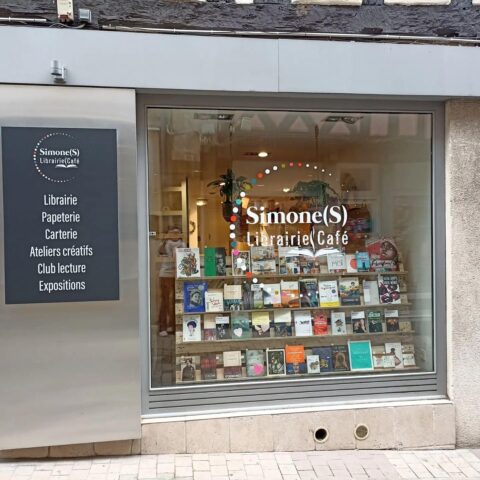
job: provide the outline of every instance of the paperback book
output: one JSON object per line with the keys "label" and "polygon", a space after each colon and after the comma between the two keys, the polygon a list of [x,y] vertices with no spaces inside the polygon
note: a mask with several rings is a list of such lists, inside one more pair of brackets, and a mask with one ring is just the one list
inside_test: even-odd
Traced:
{"label": "paperback book", "polygon": [[283,279],[280,283],[281,293],[281,302],[282,306],[290,308],[300,308],[299,285],[299,281],[283,281]]}
{"label": "paperback book", "polygon": [[204,327],[203,332],[204,340],[207,341],[212,341],[217,339],[216,330],[216,319],[215,321],[216,316],[211,314],[207,314],[205,315],[204,316]]}
{"label": "paperback book", "polygon": [[184,313],[194,313],[205,312],[205,294],[208,287],[206,282],[184,282]]}
{"label": "paperback book", "polygon": [[360,290],[358,277],[346,277],[340,279],[339,284],[339,293],[342,306],[360,305]]}
{"label": "paperback book", "polygon": [[367,330],[365,322],[365,312],[363,311],[352,311],[351,313],[352,329],[354,334],[358,334],[367,333]]}
{"label": "paperback book", "polygon": [[252,319],[253,337],[270,337],[270,316],[268,311],[260,311],[258,312],[252,312]]}
{"label": "paperback book", "polygon": [[363,280],[363,285],[364,305],[377,305],[380,303],[378,283],[374,280]]}
{"label": "paperback book", "polygon": [[383,331],[382,313],[379,311],[368,311],[367,316],[368,329],[369,333],[382,333]]}
{"label": "paperback book", "polygon": [[381,369],[385,368],[384,365],[384,357],[385,355],[384,346],[372,346],[372,355],[373,365],[374,369]]}
{"label": "paperback book", "polygon": [[398,249],[395,242],[392,238],[382,238],[380,239],[367,241],[366,246],[370,259],[370,265],[372,271],[380,272],[397,271],[399,258]]}
{"label": "paperback book", "polygon": [[231,323],[232,339],[240,339],[251,338],[252,336],[249,314],[245,312],[232,312],[231,317]]}
{"label": "paperback book", "polygon": [[406,344],[402,346],[403,363],[404,367],[412,367],[416,366],[415,355],[415,348],[413,344]]}
{"label": "paperback book", "polygon": [[336,280],[327,280],[319,282],[319,289],[320,307],[335,307],[340,306],[338,291],[337,282]]}
{"label": "paperback book", "polygon": [[346,271],[347,266],[346,265],[346,259],[344,253],[332,253],[327,255],[327,264],[329,273],[340,273]]}
{"label": "paperback book", "polygon": [[313,323],[313,335],[328,335],[328,319],[326,313],[322,311],[318,310],[312,311]]}
{"label": "paperback book", "polygon": [[251,271],[250,264],[250,251],[246,250],[234,250],[234,253],[232,255],[232,261],[233,263],[232,268],[232,272],[234,276],[244,276]]}
{"label": "paperback book", "polygon": [[242,309],[242,297],[243,299],[242,284],[236,285],[231,285],[225,284],[224,287],[223,299],[224,301],[224,311],[236,311]]}
{"label": "paperback book", "polygon": [[319,307],[319,300],[318,283],[316,279],[302,279],[299,281],[300,297],[300,307]]}
{"label": "paperback book", "polygon": [[201,315],[184,315],[183,320],[183,342],[201,341]]}
{"label": "paperback book", "polygon": [[223,311],[224,307],[223,298],[223,292],[220,290],[212,290],[205,292],[205,312],[219,312]]}
{"label": "paperback book", "polygon": [[300,260],[299,251],[298,247],[290,247],[278,247],[279,259],[279,273],[282,274],[290,275],[294,274],[295,275],[300,273]]}
{"label": "paperback book", "polygon": [[356,254],[346,254],[345,257],[346,269],[347,273],[356,273],[358,272]]}
{"label": "paperback book", "polygon": [[285,337],[292,336],[291,313],[289,310],[278,310],[273,312],[274,316],[274,329],[275,337]]}
{"label": "paperback book", "polygon": [[260,377],[265,376],[266,372],[265,367],[265,354],[264,350],[246,350],[246,371],[248,377]]}
{"label": "paperback book", "polygon": [[385,349],[386,353],[392,355],[394,359],[395,366],[396,370],[398,368],[403,368],[404,366],[403,359],[402,346],[400,342],[392,342],[388,343],[385,343]]}
{"label": "paperback book", "polygon": [[389,332],[395,332],[399,331],[399,319],[398,310],[385,310],[384,312],[386,327],[386,331]]}
{"label": "paperback book", "polygon": [[347,333],[346,323],[345,312],[332,312],[331,315],[331,320],[332,334],[335,335],[346,335]]}
{"label": "paperback book", "polygon": [[366,272],[370,271],[370,260],[368,252],[357,252],[356,255],[357,271],[360,272]]}
{"label": "paperback book", "polygon": [[294,311],[295,336],[312,336],[312,329],[311,316],[310,311],[304,310],[306,311]]}
{"label": "paperback book", "polygon": [[286,375],[285,352],[283,349],[267,349],[267,376],[280,375]]}
{"label": "paperback book", "polygon": [[351,371],[369,371],[373,370],[373,364],[371,343],[370,340],[362,340],[358,341],[349,341],[348,344],[350,367]]}
{"label": "paperback book", "polygon": [[312,349],[312,354],[319,356],[320,369],[320,373],[333,372],[332,351],[332,346],[326,346],[324,347],[316,347]]}
{"label": "paperback book", "polygon": [[276,273],[276,268],[275,251],[273,246],[251,246],[251,269],[253,274],[265,274]]}
{"label": "paperback book", "polygon": [[263,291],[262,286],[259,284],[251,284],[251,288],[253,300],[253,309],[260,309],[264,308]]}
{"label": "paperback book", "polygon": [[226,276],[226,252],[225,248],[221,247],[205,247],[204,252],[204,270],[205,276]]}
{"label": "paperback book", "polygon": [[348,358],[349,358],[347,345],[333,345],[332,348],[332,357],[333,367],[334,371],[350,371]]}
{"label": "paperback book", "polygon": [[205,354],[200,356],[201,380],[214,380],[217,378],[216,361],[216,354]]}
{"label": "paperback book", "polygon": [[223,353],[224,377],[226,379],[238,378],[242,377],[242,368],[241,351],[228,351]]}
{"label": "paperback book", "polygon": [[380,275],[378,280],[379,286],[379,290],[380,300],[382,304],[400,304],[401,302],[400,291],[398,279],[397,275]]}
{"label": "paperback book", "polygon": [[319,273],[319,268],[318,268],[315,256],[313,252],[306,249],[301,249],[299,258],[300,264],[300,269],[302,274],[315,274]]}
{"label": "paperback book", "polygon": [[176,266],[177,278],[185,278],[200,277],[200,257],[198,248],[176,248]]}
{"label": "paperback book", "polygon": [[281,287],[280,283],[273,283],[269,284],[264,284],[263,289],[263,300],[264,308],[277,308],[282,307],[281,291]]}
{"label": "paperback book", "polygon": [[298,374],[302,374],[307,373],[307,366],[305,362],[305,353],[303,345],[286,345],[285,349],[286,373],[289,375]]}
{"label": "paperback book", "polygon": [[243,281],[242,286],[242,308],[245,310],[251,310],[254,308],[253,299],[253,293],[251,287],[251,286],[256,284],[251,284]]}
{"label": "paperback book", "polygon": [[231,339],[230,319],[228,315],[220,315],[215,317],[216,331],[216,336],[217,340],[226,340]]}
{"label": "paperback book", "polygon": [[316,374],[320,373],[320,364],[319,355],[307,355],[306,358],[307,368],[307,372],[311,374]]}
{"label": "paperback book", "polygon": [[410,332],[413,330],[412,327],[412,322],[408,320],[400,320],[399,323],[399,331],[404,332]]}
{"label": "paperback book", "polygon": [[182,382],[195,381],[196,377],[196,371],[194,359],[193,357],[181,357],[181,378]]}

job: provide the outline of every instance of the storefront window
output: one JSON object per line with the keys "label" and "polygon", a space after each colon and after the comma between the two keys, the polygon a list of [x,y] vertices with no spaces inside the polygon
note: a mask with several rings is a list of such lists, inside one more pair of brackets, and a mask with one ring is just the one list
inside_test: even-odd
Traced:
{"label": "storefront window", "polygon": [[433,371],[431,156],[432,151],[431,114],[250,111],[173,109],[149,108],[148,113],[150,268],[151,387],[284,379],[301,379],[370,374],[386,375]]}

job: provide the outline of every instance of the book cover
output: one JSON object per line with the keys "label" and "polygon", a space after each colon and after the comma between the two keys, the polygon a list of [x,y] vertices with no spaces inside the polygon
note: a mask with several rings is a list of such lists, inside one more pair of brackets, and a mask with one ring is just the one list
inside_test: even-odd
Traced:
{"label": "book cover", "polygon": [[296,374],[300,374],[307,373],[307,366],[305,362],[305,353],[303,345],[286,345],[285,350],[286,373],[289,375]]}
{"label": "book cover", "polygon": [[292,247],[278,247],[279,261],[279,273],[289,275],[295,275],[300,273],[300,256],[298,247]]}
{"label": "book cover", "polygon": [[200,277],[200,257],[198,248],[176,248],[176,268],[177,278],[185,278]]}
{"label": "book cover", "polygon": [[319,269],[317,265],[316,258],[313,252],[307,249],[299,249],[300,254],[299,258],[300,264],[300,270],[302,274],[319,274]]}
{"label": "book cover", "polygon": [[224,292],[223,296],[224,304],[224,311],[234,311],[242,309],[242,301],[243,297],[242,286],[241,284],[236,285],[232,285],[224,284]]}
{"label": "book cover", "polygon": [[299,281],[283,281],[283,279],[280,283],[281,293],[281,302],[282,306],[290,308],[299,308],[300,306],[299,285]]}
{"label": "book cover", "polygon": [[205,292],[205,312],[219,312],[223,311],[224,307],[223,298],[223,292],[220,290],[212,290]]}
{"label": "book cover", "polygon": [[216,336],[217,340],[226,340],[231,339],[230,319],[228,315],[220,315],[215,317],[216,331]]}
{"label": "book cover", "polygon": [[260,309],[264,308],[263,291],[263,287],[259,284],[251,284],[251,288],[253,300],[253,309]]}
{"label": "book cover", "polygon": [[332,334],[335,335],[346,335],[347,333],[345,312],[332,312],[331,315],[331,322]]}
{"label": "book cover", "polygon": [[275,337],[285,337],[292,336],[291,313],[289,310],[278,310],[273,312],[274,314],[274,327]]}
{"label": "book cover", "polygon": [[232,272],[234,276],[244,276],[251,271],[250,264],[250,251],[246,250],[234,250],[235,253],[232,254],[232,261],[233,263],[232,268]]}
{"label": "book cover", "polygon": [[248,377],[260,377],[265,376],[266,372],[265,365],[265,352],[262,350],[246,350],[246,371]]}
{"label": "book cover", "polygon": [[210,314],[206,314],[205,316],[204,314],[204,327],[203,332],[204,340],[207,341],[212,341],[217,339],[216,334],[216,326],[215,315]]}
{"label": "book cover", "polygon": [[228,351],[223,353],[224,377],[226,379],[238,378],[242,377],[242,368],[241,351]]}
{"label": "book cover", "polygon": [[399,322],[399,331],[404,332],[412,332],[412,322],[408,320],[402,320],[400,321]]}
{"label": "book cover", "polygon": [[370,258],[368,252],[357,252],[356,255],[357,271],[360,272],[366,272],[370,271]]}
{"label": "book cover", "polygon": [[326,346],[324,347],[316,347],[312,349],[312,355],[318,355],[319,359],[320,367],[320,372],[322,373],[329,372],[333,372],[332,351],[332,346]]}
{"label": "book cover", "polygon": [[352,371],[369,371],[373,370],[373,364],[371,343],[370,340],[362,340],[358,341],[349,341],[348,345],[350,366]]}
{"label": "book cover", "polygon": [[379,311],[368,311],[367,316],[368,329],[369,333],[382,333],[383,331],[382,313]]}
{"label": "book cover", "polygon": [[269,284],[264,284],[263,289],[263,300],[264,308],[277,308],[282,306],[281,293],[281,287],[280,283],[273,283]]}
{"label": "book cover", "polygon": [[323,311],[317,310],[312,311],[313,323],[313,335],[328,335],[328,321],[327,314]]}
{"label": "book cover", "polygon": [[335,307],[340,306],[338,291],[337,282],[336,280],[327,280],[319,282],[319,289],[320,307]]}
{"label": "book cover", "polygon": [[363,280],[363,285],[364,305],[377,305],[380,303],[378,283],[374,280],[370,281],[371,280]]}
{"label": "book cover", "polygon": [[333,367],[334,371],[349,371],[350,369],[349,364],[349,360],[348,349],[346,345],[333,345],[332,348],[332,359]]}
{"label": "book cover", "polygon": [[251,267],[252,273],[257,274],[265,274],[276,273],[276,264],[275,251],[273,246],[251,246]]}
{"label": "book cover", "polygon": [[346,254],[345,257],[346,269],[347,273],[356,273],[358,272],[356,254]]}
{"label": "book cover", "polygon": [[358,277],[344,277],[339,280],[339,293],[340,297],[341,305],[344,306],[360,305],[360,290]]}
{"label": "book cover", "polygon": [[181,378],[182,382],[186,382],[195,381],[196,377],[196,371],[194,359],[193,357],[181,357]]}
{"label": "book cover", "polygon": [[201,315],[185,315],[183,318],[183,342],[201,341]]}
{"label": "book cover", "polygon": [[231,317],[231,325],[232,339],[240,339],[251,338],[252,335],[249,314],[245,312],[232,312]]}
{"label": "book cover", "polygon": [[384,312],[386,327],[386,331],[389,332],[395,332],[399,331],[399,319],[398,310],[385,310]]}
{"label": "book cover", "polygon": [[383,368],[386,369],[391,369],[396,368],[395,357],[394,355],[389,353],[385,353],[383,356]]}
{"label": "book cover", "polygon": [[247,282],[243,282],[242,285],[242,304],[243,310],[250,310],[254,309],[254,305],[253,294],[251,287],[256,284],[251,284]]}
{"label": "book cover", "polygon": [[216,369],[217,365],[216,358],[216,354],[202,354],[200,358],[201,380],[215,380],[217,377],[217,371]]}
{"label": "book cover", "polygon": [[295,336],[312,336],[312,330],[311,315],[310,311],[304,310],[306,311],[294,311]]}
{"label": "book cover", "polygon": [[372,357],[374,369],[381,369],[385,368],[384,365],[384,357],[385,353],[384,346],[380,346],[376,345],[378,346],[372,346]]}
{"label": "book cover", "polygon": [[380,300],[381,304],[401,304],[400,289],[397,275],[380,275],[378,280]]}
{"label": "book cover", "polygon": [[283,349],[267,349],[267,376],[278,375],[286,375],[285,352]]}
{"label": "book cover", "polygon": [[307,368],[307,372],[311,374],[315,374],[320,373],[320,363],[319,356],[317,355],[307,355],[306,358]]}
{"label": "book cover", "polygon": [[370,267],[372,271],[380,272],[397,271],[398,267],[399,256],[398,249],[395,242],[392,238],[381,238],[381,239],[366,241],[366,248],[370,258]]}
{"label": "book cover", "polygon": [[340,273],[346,271],[347,266],[346,265],[346,259],[344,253],[332,253],[327,255],[327,265],[329,273]]}
{"label": "book cover", "polygon": [[352,329],[354,334],[358,334],[367,333],[367,330],[365,320],[365,312],[363,311],[352,311],[351,313]]}
{"label": "book cover", "polygon": [[404,367],[412,367],[416,366],[415,355],[415,348],[413,344],[406,344],[402,346],[403,363]]}
{"label": "book cover", "polygon": [[196,313],[205,312],[205,293],[208,287],[206,282],[184,282],[184,313]]}
{"label": "book cover", "polygon": [[215,257],[216,248],[212,247],[205,247],[204,250],[204,275],[207,276],[216,276],[216,272]]}
{"label": "book cover", "polygon": [[403,359],[402,346],[400,342],[388,342],[390,343],[385,343],[385,348],[386,354],[389,354],[393,356],[396,370],[398,368],[404,368]]}
{"label": "book cover", "polygon": [[226,251],[224,247],[218,247],[216,248],[215,249],[215,275],[218,276],[226,276]]}
{"label": "book cover", "polygon": [[270,337],[270,315],[268,311],[260,311],[258,312],[252,312],[252,317],[253,337]]}
{"label": "book cover", "polygon": [[300,307],[319,307],[319,300],[318,283],[316,279],[302,279],[299,281],[300,299]]}

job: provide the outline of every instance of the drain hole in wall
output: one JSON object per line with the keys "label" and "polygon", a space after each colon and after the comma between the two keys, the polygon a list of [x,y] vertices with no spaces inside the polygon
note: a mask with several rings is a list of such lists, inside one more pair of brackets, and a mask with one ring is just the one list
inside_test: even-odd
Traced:
{"label": "drain hole in wall", "polygon": [[355,438],[358,440],[365,440],[369,435],[369,429],[367,425],[363,424],[360,424],[356,426],[354,433]]}
{"label": "drain hole in wall", "polygon": [[329,433],[327,429],[323,427],[319,427],[321,428],[316,429],[314,433],[314,437],[315,441],[319,443],[323,443],[328,439]]}

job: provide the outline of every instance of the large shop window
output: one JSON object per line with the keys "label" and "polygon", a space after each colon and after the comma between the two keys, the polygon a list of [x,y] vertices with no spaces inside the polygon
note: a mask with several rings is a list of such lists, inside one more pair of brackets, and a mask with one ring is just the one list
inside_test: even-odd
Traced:
{"label": "large shop window", "polygon": [[363,375],[391,375],[433,371],[431,155],[432,151],[432,114],[205,110],[148,108],[148,149],[149,169],[151,388],[184,385],[218,384],[341,377],[346,379]]}

